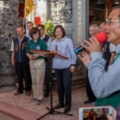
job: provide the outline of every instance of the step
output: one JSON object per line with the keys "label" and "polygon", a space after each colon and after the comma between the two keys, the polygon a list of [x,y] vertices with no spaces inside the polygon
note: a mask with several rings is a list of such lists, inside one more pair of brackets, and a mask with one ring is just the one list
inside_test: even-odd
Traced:
{"label": "step", "polygon": [[[0,102],[0,112],[2,112],[4,114],[8,115],[13,118],[15,118],[15,120],[36,120],[39,116],[40,115],[33,112],[29,111],[19,107],[14,106],[8,103],[2,102]],[[2,120],[4,120],[3,118]]]}

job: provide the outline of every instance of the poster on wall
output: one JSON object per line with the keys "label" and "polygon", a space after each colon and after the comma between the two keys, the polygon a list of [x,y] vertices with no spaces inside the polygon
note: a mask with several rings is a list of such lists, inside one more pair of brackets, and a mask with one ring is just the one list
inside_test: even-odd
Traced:
{"label": "poster on wall", "polygon": [[20,4],[19,2],[19,17],[24,17],[24,6],[25,4],[21,2]]}

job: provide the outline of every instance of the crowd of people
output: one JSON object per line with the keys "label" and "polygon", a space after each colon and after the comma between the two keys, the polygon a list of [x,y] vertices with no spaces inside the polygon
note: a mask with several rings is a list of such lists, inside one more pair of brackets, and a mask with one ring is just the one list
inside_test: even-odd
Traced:
{"label": "crowd of people", "polygon": [[[54,40],[52,41],[51,37],[47,35],[45,35],[45,28],[42,24],[35,27],[33,27],[33,23],[29,21],[26,25],[26,34],[24,34],[24,30],[23,26],[19,25],[17,26],[16,31],[17,37],[12,40],[11,47],[11,64],[15,67],[18,83],[18,87],[16,92],[15,93],[16,96],[24,93],[24,89],[27,96],[33,94],[33,100],[37,101],[37,104],[40,105],[44,99],[44,97],[49,97],[50,87],[50,77],[51,71],[50,66],[54,69],[57,81],[58,89],[58,93],[59,103],[53,108],[55,109],[62,108],[60,107],[65,107],[64,112],[65,113],[69,112],[71,108],[71,90],[72,72],[74,72],[76,63],[76,58],[77,58],[74,52],[74,49],[73,44],[71,39],[66,37],[66,34],[64,29],[62,25],[57,25],[54,30]],[[48,54],[42,52],[36,53],[32,52],[36,50],[40,50],[42,51],[49,50],[58,53],[64,56],[68,57],[68,59],[64,59],[60,57],[56,56],[53,57],[53,61],[51,64],[49,59],[50,59]],[[53,64],[53,67],[50,65]]]}
{"label": "crowd of people", "polygon": [[83,116],[83,120],[110,120],[106,117],[109,116],[110,112],[109,114],[109,109],[105,108],[100,108],[102,109],[91,109],[84,111]]}
{"label": "crowd of people", "polygon": [[[49,35],[45,35],[45,29],[44,25],[40,25],[33,27],[33,22],[28,22],[26,25],[26,31],[25,35],[23,26],[19,25],[16,29],[17,37],[13,39],[11,46],[11,65],[15,66],[18,83],[18,88],[14,95],[20,95],[25,91],[27,96],[33,92],[33,99],[36,100],[38,105],[42,104],[44,97],[49,97],[50,83],[50,77],[51,71],[49,71],[50,65],[54,70],[56,77],[57,82],[58,98],[58,104],[54,108],[56,109],[64,107],[64,113],[68,113],[71,109],[72,104],[71,89],[72,74],[75,70],[77,56],[74,51],[74,48],[72,40],[66,36],[65,30],[62,25],[56,25],[53,33],[54,39],[53,41]],[[87,68],[86,75],[87,75],[86,85],[86,89],[88,100],[83,103],[97,102],[95,104],[96,106],[109,105],[114,106],[112,107],[117,108],[120,103],[120,87],[119,83],[120,75],[119,73],[120,67],[119,68],[120,50],[120,7],[116,5],[112,10],[106,22],[101,23],[100,25],[94,24],[90,25],[89,30],[90,37],[89,40],[85,40],[85,44],[80,44],[86,49],[78,54],[78,58],[84,63]],[[33,50],[49,50],[62,55],[68,57],[68,59],[64,59],[58,56],[54,56],[52,62],[52,67],[49,61],[49,56],[44,53],[34,53]],[[109,38],[104,43],[100,44],[94,36],[100,32],[105,32]]]}

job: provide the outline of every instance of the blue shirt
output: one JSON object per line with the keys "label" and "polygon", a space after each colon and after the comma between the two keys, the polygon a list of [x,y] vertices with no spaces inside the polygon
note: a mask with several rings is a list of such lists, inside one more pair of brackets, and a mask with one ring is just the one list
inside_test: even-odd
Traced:
{"label": "blue shirt", "polygon": [[88,74],[91,86],[97,98],[104,98],[109,96],[115,92],[120,91],[120,44],[116,46],[116,57],[117,57],[114,62],[110,65],[109,64],[108,71],[105,71],[105,66],[104,68],[106,61],[102,58],[102,54],[98,52],[94,52],[90,54],[91,60],[90,64],[88,66]]}
{"label": "blue shirt", "polygon": [[58,54],[60,54],[64,56],[68,57],[68,59],[64,59],[60,57],[56,56],[53,58],[53,68],[58,69],[62,69],[70,67],[71,64],[76,64],[76,56],[74,52],[74,49],[73,44],[71,39],[66,37],[64,37],[59,40],[56,39],[52,41],[52,42],[50,46],[50,50],[52,51],[56,50],[56,46],[57,46],[57,50]]}

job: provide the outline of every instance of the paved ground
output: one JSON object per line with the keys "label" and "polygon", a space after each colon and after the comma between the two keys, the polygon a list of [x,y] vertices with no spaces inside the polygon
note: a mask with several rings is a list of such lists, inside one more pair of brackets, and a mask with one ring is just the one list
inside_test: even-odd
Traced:
{"label": "paved ground", "polygon": [[15,120],[17,119],[13,117],[1,112],[0,115],[1,120]]}
{"label": "paved ground", "polygon": [[[10,108],[10,114],[12,114],[11,108],[16,108],[16,110],[13,110],[16,115],[16,116],[20,117],[20,110],[23,111],[27,110],[26,114],[25,114],[22,113],[23,118],[21,119],[28,120],[27,116],[31,115],[31,117],[34,116],[37,118],[39,117],[37,116],[41,116],[47,112],[48,112],[46,108],[46,106],[49,106],[50,102],[49,98],[43,100],[45,101],[41,102],[41,105],[37,105],[35,100],[34,102],[33,100],[33,96],[31,95],[32,96],[27,96],[24,94],[18,96],[14,96],[14,94],[15,90],[13,91],[8,92],[4,93],[1,93],[0,96],[0,100],[1,104],[0,108],[4,107],[6,104],[6,109],[8,105],[8,109],[7,110],[8,112]],[[54,115],[49,115],[42,119],[45,120],[79,120],[79,112],[78,112],[80,107],[85,106],[83,103],[87,98],[86,97],[85,89],[83,86],[82,88],[76,89],[73,90],[72,95],[72,108],[70,112],[72,115],[73,113],[73,117],[65,115],[60,114]],[[57,99],[57,94],[55,90],[53,92],[53,97],[54,105],[56,105],[58,100]],[[65,109],[59,109],[59,111],[63,111]],[[26,119],[24,116],[26,115]],[[31,120],[33,120],[32,117]],[[88,104],[87,106],[89,106]],[[2,120],[4,120],[3,118]]]}

